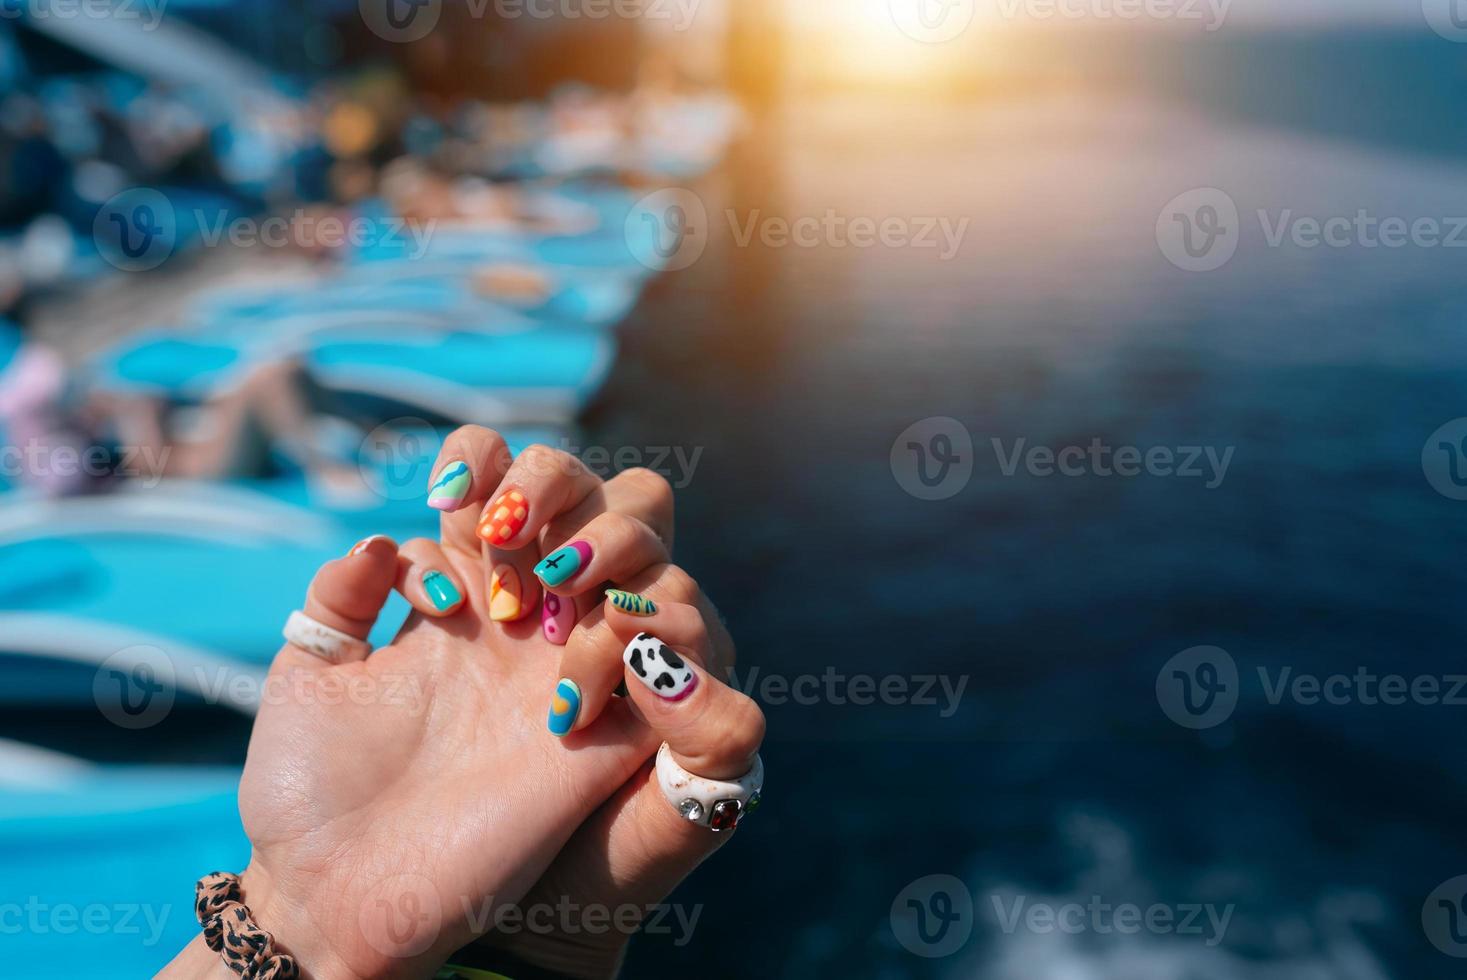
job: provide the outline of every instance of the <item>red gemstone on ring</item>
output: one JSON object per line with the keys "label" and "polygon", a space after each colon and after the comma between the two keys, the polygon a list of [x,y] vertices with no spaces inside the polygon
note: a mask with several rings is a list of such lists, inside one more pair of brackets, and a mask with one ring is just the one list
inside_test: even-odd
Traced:
{"label": "red gemstone on ring", "polygon": [[710,828],[715,831],[723,831],[734,828],[738,821],[740,806],[739,801],[730,799],[717,802],[711,812],[709,822]]}

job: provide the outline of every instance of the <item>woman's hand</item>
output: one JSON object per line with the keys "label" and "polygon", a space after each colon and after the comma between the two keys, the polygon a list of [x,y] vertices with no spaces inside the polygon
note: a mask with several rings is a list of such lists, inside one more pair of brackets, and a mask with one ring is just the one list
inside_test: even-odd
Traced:
{"label": "woman's hand", "polygon": [[[312,978],[426,976],[454,950],[491,925],[493,910],[520,901],[588,816],[630,778],[657,747],[657,739],[623,702],[609,706],[595,727],[563,742],[547,732],[546,712],[557,683],[558,650],[546,640],[538,609],[537,542],[548,523],[590,511],[609,488],[569,456],[537,446],[511,464],[502,439],[486,429],[464,429],[450,437],[441,459],[464,465],[442,519],[442,542],[372,539],[320,570],[305,604],[309,617],[364,639],[392,587],[401,590],[417,610],[392,644],[357,662],[333,664],[291,644],[282,649],[271,669],[240,787],[241,814],[255,852],[243,876],[244,899],[260,923]],[[568,597],[667,559],[664,541],[637,517],[603,512],[578,525],[581,568],[558,586]],[[199,959],[183,955],[170,975],[184,976]],[[497,518],[509,493],[518,494],[507,524]]]}
{"label": "woman's hand", "polygon": [[[668,741],[675,760],[690,772],[716,779],[735,779],[749,772],[764,736],[764,716],[754,701],[721,682],[736,657],[733,643],[714,609],[690,576],[674,565],[656,565],[620,584],[656,605],[654,615],[632,615],[610,599],[581,620],[571,638],[559,672],[584,693],[570,740],[597,732],[604,712],[622,706],[610,694],[622,682],[637,714],[660,741]],[[574,978],[602,978],[616,975],[627,944],[643,915],[733,834],[715,832],[683,819],[664,797],[649,759],[578,831],[520,904],[519,923],[544,922],[555,909],[555,930],[508,927],[486,935],[480,944],[487,950],[502,950],[522,961]],[[694,666],[695,685],[681,697],[666,697],[672,689],[650,687],[622,657],[626,647],[643,634],[658,638]]]}

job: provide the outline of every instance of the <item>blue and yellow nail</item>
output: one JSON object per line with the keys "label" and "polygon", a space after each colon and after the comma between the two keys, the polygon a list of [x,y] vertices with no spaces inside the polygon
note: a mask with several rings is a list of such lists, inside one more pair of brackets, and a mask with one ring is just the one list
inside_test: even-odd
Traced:
{"label": "blue and yellow nail", "polygon": [[592,559],[592,548],[587,542],[578,540],[560,548],[548,555],[534,567],[534,572],[546,586],[553,587],[559,586],[580,572]]}
{"label": "blue and yellow nail", "polygon": [[630,615],[644,617],[653,616],[658,612],[657,607],[653,601],[634,593],[615,589],[608,589],[605,594],[614,607]]}
{"label": "blue and yellow nail", "polygon": [[565,736],[573,729],[581,707],[582,698],[580,690],[573,680],[561,679],[558,683],[551,702],[548,720],[548,727],[551,733],[559,737]]}
{"label": "blue and yellow nail", "polygon": [[423,575],[422,582],[425,593],[436,608],[441,612],[447,612],[462,603],[462,596],[450,578],[439,570],[428,570]]}

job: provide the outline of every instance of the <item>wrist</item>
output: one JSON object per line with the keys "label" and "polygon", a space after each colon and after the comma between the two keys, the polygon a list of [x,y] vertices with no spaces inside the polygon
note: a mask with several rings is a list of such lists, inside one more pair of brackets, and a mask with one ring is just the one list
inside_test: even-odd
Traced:
{"label": "wrist", "polygon": [[625,956],[627,942],[625,937],[572,937],[557,933],[518,932],[508,935],[491,933],[449,960],[455,964],[467,954],[468,964],[483,962],[493,965],[496,953],[509,959],[501,964],[508,975],[515,976],[515,966],[526,964],[547,974],[570,980],[610,980],[618,975]]}
{"label": "wrist", "polygon": [[359,970],[370,965],[356,962],[359,958],[347,936],[336,934],[340,918],[320,897],[293,892],[253,862],[240,875],[242,896],[257,924],[272,935],[277,950],[294,957],[305,980],[364,980],[367,975]]}

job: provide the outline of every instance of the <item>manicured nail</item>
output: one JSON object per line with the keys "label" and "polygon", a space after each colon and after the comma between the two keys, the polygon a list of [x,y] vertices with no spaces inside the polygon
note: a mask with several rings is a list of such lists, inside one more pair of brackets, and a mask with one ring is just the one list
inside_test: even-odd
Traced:
{"label": "manicured nail", "polygon": [[655,615],[657,611],[657,607],[654,602],[634,593],[613,589],[608,589],[605,594],[614,607],[631,615],[645,617]]}
{"label": "manicured nail", "polygon": [[546,592],[542,602],[542,627],[546,639],[553,644],[562,646],[567,643],[574,624],[575,609],[573,600],[561,598],[552,593]]}
{"label": "manicured nail", "polygon": [[548,586],[554,587],[562,584],[578,573],[592,558],[592,547],[584,541],[575,541],[558,549],[547,556],[534,567],[534,573]]}
{"label": "manicured nail", "polygon": [[467,494],[471,483],[471,473],[466,463],[462,461],[450,461],[441,468],[428,490],[427,503],[429,507],[442,511],[452,511],[460,505]]}
{"label": "manicured nail", "polygon": [[510,540],[524,528],[527,519],[529,504],[524,494],[517,490],[510,490],[501,495],[486,510],[481,519],[477,532],[481,539],[491,544],[501,545]]}
{"label": "manicured nail", "polygon": [[381,540],[387,540],[387,536],[378,534],[369,537],[357,543],[349,552],[347,557],[353,557],[365,551],[374,541]]}
{"label": "manicured nail", "polygon": [[461,604],[462,596],[450,578],[440,571],[430,570],[423,574],[422,582],[425,592],[436,608],[441,612],[445,612]]}
{"label": "manicured nail", "polygon": [[574,682],[568,679],[560,679],[552,697],[548,719],[548,727],[551,733],[562,738],[571,731],[576,721],[581,705],[582,698],[580,690]]}
{"label": "manicured nail", "polygon": [[697,686],[697,675],[676,652],[648,633],[641,633],[625,647],[623,658],[625,663],[645,686],[660,698],[670,701],[679,701],[690,695]]}
{"label": "manicured nail", "polygon": [[492,572],[489,590],[489,604],[491,620],[498,622],[508,622],[518,620],[523,615],[521,592],[521,584],[517,570],[511,564],[505,563],[496,567]]}

